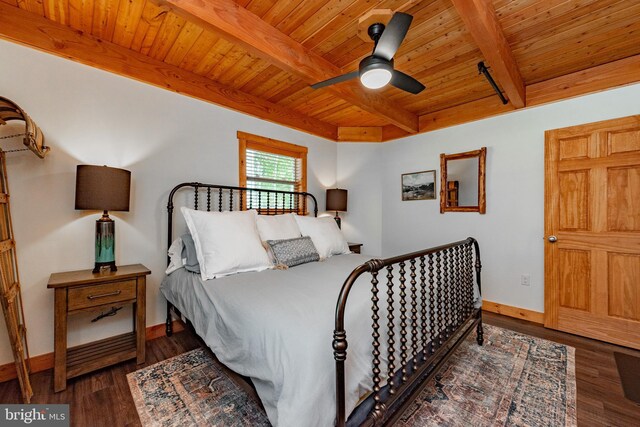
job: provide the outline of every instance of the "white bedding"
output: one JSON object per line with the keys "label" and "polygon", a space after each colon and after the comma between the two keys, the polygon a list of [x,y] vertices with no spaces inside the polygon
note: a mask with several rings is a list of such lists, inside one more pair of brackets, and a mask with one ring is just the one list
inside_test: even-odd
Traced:
{"label": "white bedding", "polygon": [[[224,364],[236,372],[251,378],[273,426],[332,426],[335,419],[335,364],[331,345],[334,326],[335,307],[342,284],[353,269],[368,260],[366,256],[351,254],[332,257],[325,261],[305,264],[285,270],[270,270],[257,273],[245,273],[211,280],[203,281],[197,275],[180,268],[162,281],[161,289],[164,295],[191,320],[196,331]],[[371,352],[370,285],[355,286],[349,298],[345,323],[349,345],[346,369],[347,415],[353,410],[360,396],[371,389]],[[364,274],[361,280],[368,281],[371,277]],[[178,291],[177,287],[185,287],[186,292]]]}
{"label": "white bedding", "polygon": [[[167,276],[161,285],[161,289],[166,298],[191,320],[197,333],[213,351],[221,362],[236,372],[251,379],[266,410],[270,421],[275,426],[333,426],[335,419],[335,365],[332,348],[335,308],[339,292],[345,280],[355,267],[367,261],[370,257],[354,254],[332,256],[326,261],[309,263],[288,269],[246,273],[204,281],[196,274],[180,269]],[[351,414],[361,396],[371,390],[371,275],[363,274],[349,296],[345,320],[348,344],[346,364],[346,415]],[[380,273],[380,318],[386,317],[386,273]],[[381,330],[381,366],[386,366],[386,334]]]}

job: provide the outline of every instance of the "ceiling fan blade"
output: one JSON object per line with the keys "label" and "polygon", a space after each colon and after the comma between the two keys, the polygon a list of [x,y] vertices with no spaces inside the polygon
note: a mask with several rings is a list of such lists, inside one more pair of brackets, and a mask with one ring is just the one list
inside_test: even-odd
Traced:
{"label": "ceiling fan blade", "polygon": [[339,83],[355,78],[359,76],[359,71],[357,70],[352,72],[342,75],[331,78],[324,81],[318,82],[310,86],[314,89],[318,89],[331,85]]}
{"label": "ceiling fan blade", "polygon": [[414,78],[408,75],[397,70],[394,70],[392,76],[391,82],[389,83],[395,87],[413,94],[417,94],[426,89],[424,85]]}
{"label": "ceiling fan blade", "polygon": [[396,12],[391,19],[389,23],[384,30],[373,52],[374,56],[386,59],[391,60],[395,54],[404,39],[411,24],[413,17],[408,14],[400,12]]}

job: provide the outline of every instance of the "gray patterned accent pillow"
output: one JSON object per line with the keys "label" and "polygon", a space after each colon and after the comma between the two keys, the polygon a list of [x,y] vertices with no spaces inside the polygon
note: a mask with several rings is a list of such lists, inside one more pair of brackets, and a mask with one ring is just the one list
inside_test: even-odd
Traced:
{"label": "gray patterned accent pillow", "polygon": [[273,240],[269,240],[266,242],[272,252],[275,262],[277,268],[287,268],[306,263],[319,261],[319,255],[310,237],[305,236],[291,239]]}

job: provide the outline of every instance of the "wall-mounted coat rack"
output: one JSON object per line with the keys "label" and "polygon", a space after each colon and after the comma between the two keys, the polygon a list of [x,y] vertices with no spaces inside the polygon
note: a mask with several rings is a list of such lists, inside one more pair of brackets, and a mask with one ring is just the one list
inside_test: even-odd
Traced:
{"label": "wall-mounted coat rack", "polygon": [[9,188],[7,178],[6,155],[9,152],[30,150],[43,159],[50,150],[44,143],[44,136],[39,128],[27,114],[18,106],[6,98],[0,97],[0,126],[5,125],[10,121],[23,121],[25,125],[24,133],[5,135],[0,134],[1,140],[19,137],[24,137],[23,142],[26,148],[3,151],[0,147],[0,303],[2,307],[14,358],[17,377],[19,382],[24,403],[29,403],[33,394],[29,377],[30,363],[23,305],[22,301],[15,242],[11,221]]}

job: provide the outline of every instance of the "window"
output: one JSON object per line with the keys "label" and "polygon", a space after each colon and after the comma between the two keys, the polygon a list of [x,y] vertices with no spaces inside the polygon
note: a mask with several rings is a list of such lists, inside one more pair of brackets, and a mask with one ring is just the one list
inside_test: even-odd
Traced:
{"label": "window", "polygon": [[[239,166],[240,174],[239,185],[243,187],[267,190],[305,192],[307,188],[306,181],[306,167],[307,147],[300,146],[238,131],[240,165]],[[288,195],[255,191],[257,192],[248,192],[244,208],[276,212],[292,211],[302,213],[306,210],[306,200]]]}

